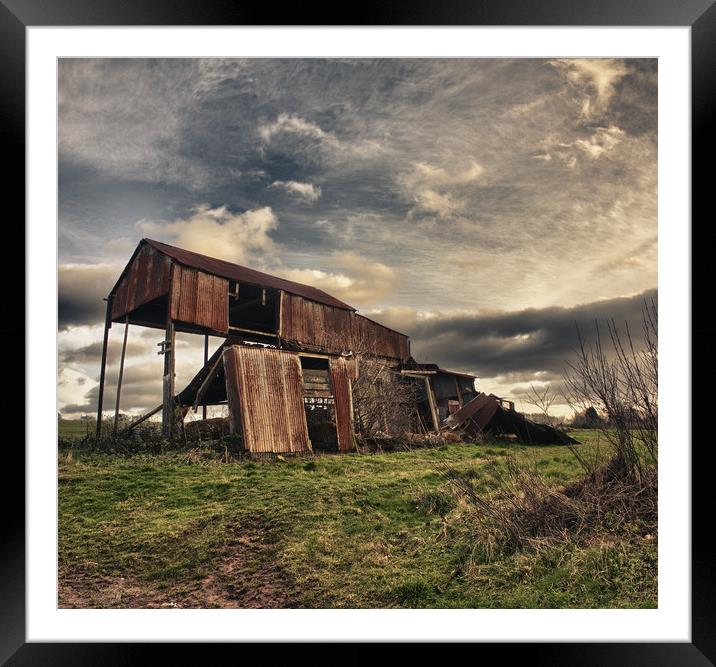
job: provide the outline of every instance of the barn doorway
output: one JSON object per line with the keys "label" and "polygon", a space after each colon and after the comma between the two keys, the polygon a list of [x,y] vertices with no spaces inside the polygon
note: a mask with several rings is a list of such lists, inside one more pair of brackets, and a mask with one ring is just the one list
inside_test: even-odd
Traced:
{"label": "barn doorway", "polygon": [[314,451],[338,451],[338,436],[337,431],[334,398],[328,357],[302,356],[300,358],[303,380],[303,398],[309,437]]}

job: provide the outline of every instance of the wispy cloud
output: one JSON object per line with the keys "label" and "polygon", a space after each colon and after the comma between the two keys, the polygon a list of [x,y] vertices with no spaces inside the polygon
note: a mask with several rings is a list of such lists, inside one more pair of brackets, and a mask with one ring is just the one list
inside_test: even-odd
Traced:
{"label": "wispy cloud", "polygon": [[279,188],[307,202],[315,202],[321,197],[321,188],[311,183],[307,183],[295,181],[283,181],[277,180],[272,183],[270,187]]}

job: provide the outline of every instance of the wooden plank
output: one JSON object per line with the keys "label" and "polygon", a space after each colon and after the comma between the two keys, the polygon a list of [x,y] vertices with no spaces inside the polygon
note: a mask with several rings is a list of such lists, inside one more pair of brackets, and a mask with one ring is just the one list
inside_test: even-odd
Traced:
{"label": "wooden plank", "polygon": [[116,437],[117,432],[119,412],[120,408],[120,401],[125,357],[128,331],[129,321],[128,316],[125,316],[125,324],[123,340],[121,352],[118,378],[116,394],[116,399],[113,431]]}
{"label": "wooden plank", "polygon": [[435,432],[439,432],[440,430],[439,418],[435,401],[435,398],[429,377],[425,377],[426,392],[431,413],[431,415]]}
{"label": "wooden plank", "polygon": [[163,403],[141,416],[132,422],[126,427],[120,431],[118,435],[121,435],[131,430],[138,425],[159,412],[163,409]]}
{"label": "wooden plank", "polygon": [[96,430],[96,439],[101,438],[102,414],[106,365],[109,330],[111,326],[112,294],[107,299],[105,323],[103,341],[101,364],[99,386],[98,406]]}
{"label": "wooden plank", "polygon": [[[172,308],[169,307],[167,314],[164,349],[163,401],[162,420],[162,432],[165,437],[172,439],[174,432],[174,410],[175,356],[175,334],[174,321],[172,317]],[[170,278],[171,292],[175,292],[173,288],[175,275],[173,270]],[[175,268],[173,264],[172,269]]]}
{"label": "wooden plank", "polygon": [[217,358],[208,374],[198,389],[192,408],[196,413],[199,402],[219,370],[219,366],[222,361],[223,355],[220,354]]}

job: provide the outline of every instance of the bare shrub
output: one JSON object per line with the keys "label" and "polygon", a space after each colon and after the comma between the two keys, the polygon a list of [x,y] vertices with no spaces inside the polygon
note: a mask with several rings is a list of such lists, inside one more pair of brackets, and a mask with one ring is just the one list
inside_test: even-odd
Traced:
{"label": "bare shrub", "polygon": [[414,432],[421,429],[416,408],[419,386],[415,379],[404,375],[390,367],[387,361],[364,355],[357,355],[358,359],[359,376],[352,382],[353,402],[356,433],[360,439],[370,439],[380,434],[394,436]]}
{"label": "bare shrub", "polygon": [[462,499],[467,509],[465,518],[473,533],[473,553],[489,560],[498,554],[509,553],[530,548],[538,549],[550,543],[586,543],[597,536],[612,535],[638,530],[644,535],[655,533],[657,516],[657,486],[656,471],[652,468],[647,482],[639,485],[627,479],[614,462],[566,487],[551,487],[536,470],[510,455],[503,470],[496,469],[498,488],[494,493],[487,494],[477,491],[471,479],[449,468],[443,468],[443,476],[450,484],[456,497]]}
{"label": "bare shrub", "polygon": [[[607,324],[609,346],[603,344],[597,324],[595,343],[587,344],[580,334],[576,361],[569,364],[565,372],[565,383],[569,390],[571,403],[594,420],[594,412],[602,413],[597,423],[606,444],[606,452],[600,451],[599,442],[589,458],[579,446],[570,445],[570,449],[584,469],[584,475],[577,482],[561,488],[550,485],[541,474],[512,455],[498,474],[497,489],[491,493],[479,492],[473,481],[446,466],[438,468],[457,496],[462,499],[473,534],[473,553],[480,551],[488,559],[498,552],[506,552],[558,542],[585,542],[596,536],[606,537],[623,532],[640,532],[653,538],[657,526],[658,382],[657,310],[653,301],[643,308],[643,342],[637,347],[627,325],[623,333],[611,319]],[[535,403],[546,412],[551,404],[549,396],[536,392]]]}
{"label": "bare shrub", "polygon": [[602,414],[598,425],[616,460],[616,465],[627,475],[637,481],[649,474],[648,468],[657,466],[658,450],[658,332],[656,303],[652,300],[642,308],[642,345],[637,347],[627,323],[621,331],[612,318],[606,322],[608,338],[605,344],[598,323],[595,323],[595,341],[589,344],[577,330],[579,344],[576,360],[567,365],[564,376],[570,402],[577,412],[588,414],[590,408]]}

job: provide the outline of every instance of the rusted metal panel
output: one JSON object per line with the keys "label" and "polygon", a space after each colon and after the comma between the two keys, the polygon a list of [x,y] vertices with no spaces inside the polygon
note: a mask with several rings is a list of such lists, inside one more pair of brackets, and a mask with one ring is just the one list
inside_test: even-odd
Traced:
{"label": "rusted metal panel", "polygon": [[282,291],[280,305],[280,334],[283,339],[297,342],[303,349],[312,349],[335,353],[346,352],[351,349],[352,321],[353,312],[316,302]]}
{"label": "rusted metal panel", "polygon": [[166,294],[169,290],[169,282],[171,259],[150,246],[145,244],[139,247],[128,264],[113,291],[112,309],[111,320],[118,320],[136,308]]}
{"label": "rusted metal panel", "polygon": [[408,337],[361,315],[348,311],[313,302],[294,295],[283,292],[281,296],[280,327],[280,334],[283,339],[295,342],[303,349],[319,350],[335,354],[341,354],[352,350],[358,353],[404,360],[409,357],[409,348]]}
{"label": "rusted metal panel", "polygon": [[[219,348],[214,356],[218,353],[223,356],[223,362],[228,406],[229,410],[229,420],[231,433],[236,434],[243,434],[244,429],[242,421],[242,412],[239,391],[239,378],[236,354],[231,346],[226,348]],[[244,447],[246,447],[245,440]]]}
{"label": "rusted metal panel", "polygon": [[195,325],[224,333],[228,332],[228,280],[193,269],[176,265],[172,282],[170,305],[172,319],[182,322]]}
{"label": "rusted metal panel", "polygon": [[352,349],[358,353],[370,354],[404,360],[410,356],[408,339],[406,335],[384,326],[362,315],[354,314],[353,324]]}
{"label": "rusted metal panel", "polygon": [[444,422],[453,430],[469,419],[478,415],[481,411],[485,410],[479,423],[481,428],[486,423],[485,418],[489,415],[490,419],[497,408],[498,404],[494,397],[484,394],[480,394],[459,410],[449,416]]}
{"label": "rusted metal panel", "polygon": [[341,357],[331,357],[330,362],[331,374],[332,378],[338,445],[340,451],[348,451],[354,449],[355,445],[354,441],[352,403],[352,392],[350,379],[352,374],[351,361]]}
{"label": "rusted metal panel", "polygon": [[297,354],[277,349],[236,345],[225,349],[224,359],[229,407],[232,416],[232,424],[241,423],[245,448],[252,452],[301,452],[310,450],[307,425],[303,403],[303,391],[300,361]]}
{"label": "rusted metal panel", "polygon": [[354,310],[351,306],[317,288],[287,280],[245,267],[149,239],[142,239],[144,243],[172,258],[181,265],[203,271],[210,274],[257,286],[283,290],[288,293],[300,296],[306,299],[341,309]]}

